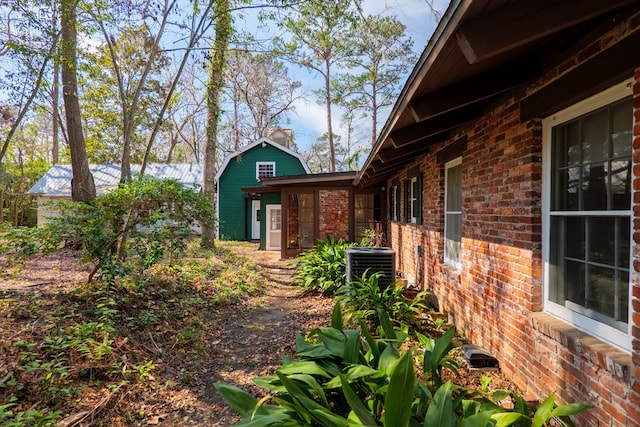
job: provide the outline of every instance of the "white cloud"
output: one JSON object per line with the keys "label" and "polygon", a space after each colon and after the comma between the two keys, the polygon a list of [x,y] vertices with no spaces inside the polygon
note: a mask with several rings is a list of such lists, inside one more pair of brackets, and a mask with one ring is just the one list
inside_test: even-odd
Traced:
{"label": "white cloud", "polygon": [[[317,104],[315,101],[303,100],[298,100],[295,105],[295,113],[291,116],[289,125],[283,125],[283,127],[288,127],[293,130],[295,141],[300,150],[304,151],[308,148],[320,137],[327,132],[326,106]],[[332,105],[332,122],[334,134],[341,134],[347,131],[340,118],[342,112],[338,107]]]}

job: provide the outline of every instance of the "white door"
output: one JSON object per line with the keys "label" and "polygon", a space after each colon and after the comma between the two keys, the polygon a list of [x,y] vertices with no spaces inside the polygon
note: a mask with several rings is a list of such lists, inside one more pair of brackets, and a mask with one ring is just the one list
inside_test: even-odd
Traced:
{"label": "white door", "polygon": [[266,250],[281,250],[281,230],[282,220],[281,205],[266,205]]}
{"label": "white door", "polygon": [[260,240],[260,221],[261,217],[260,206],[260,200],[252,200],[252,221],[251,240]]}

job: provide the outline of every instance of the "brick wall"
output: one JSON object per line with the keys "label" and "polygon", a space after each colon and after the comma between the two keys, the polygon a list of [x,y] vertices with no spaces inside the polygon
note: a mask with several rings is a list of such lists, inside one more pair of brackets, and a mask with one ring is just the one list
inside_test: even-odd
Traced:
{"label": "brick wall", "polygon": [[[590,403],[594,408],[578,419],[578,425],[640,426],[640,219],[634,220],[632,294],[633,350],[631,354],[595,338],[544,312],[543,307],[542,214],[542,126],[540,120],[520,123],[519,102],[527,93],[581,63],[630,31],[638,29],[640,18],[636,16],[587,47],[529,87],[507,95],[485,116],[463,129],[450,141],[435,147],[389,180],[404,182],[407,172],[418,166],[423,174],[423,226],[418,226],[391,221],[388,226],[389,239],[397,254],[396,264],[411,284],[412,279],[423,288],[432,290],[467,339],[489,350],[498,357],[502,369],[527,393],[541,398],[556,390],[559,402],[578,401]],[[436,153],[457,138],[467,136],[467,148],[462,159],[463,209],[462,213],[463,249],[462,269],[456,270],[444,264],[443,244],[444,212],[444,164],[437,164]],[[640,70],[636,70],[634,87],[633,208],[635,217],[640,218],[640,189]],[[415,248],[422,245],[424,256],[418,260]],[[423,280],[418,280],[420,270],[424,272]]]}
{"label": "brick wall", "polygon": [[319,217],[320,239],[325,238],[327,236],[331,236],[336,239],[340,239],[349,240],[349,200],[350,194],[348,190],[319,190]]}

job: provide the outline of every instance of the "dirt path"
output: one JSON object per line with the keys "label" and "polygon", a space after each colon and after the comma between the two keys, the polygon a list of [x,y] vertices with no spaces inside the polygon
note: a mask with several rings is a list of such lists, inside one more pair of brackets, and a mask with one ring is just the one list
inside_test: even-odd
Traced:
{"label": "dirt path", "polygon": [[[198,392],[192,406],[181,415],[181,419],[171,416],[162,421],[161,425],[195,425],[228,426],[238,419],[234,412],[227,406],[215,389],[214,384],[218,382],[234,384],[261,397],[265,391],[254,385],[252,379],[258,376],[272,375],[285,356],[293,356],[295,352],[295,336],[297,332],[305,333],[316,327],[329,325],[333,303],[331,299],[317,296],[299,296],[299,288],[290,285],[294,271],[294,264],[289,260],[280,260],[279,253],[258,251],[256,247],[244,245],[233,249],[256,262],[268,278],[270,285],[264,294],[227,308],[218,313],[212,313],[212,323],[216,325],[211,344],[213,348],[210,359],[204,363],[192,379],[191,389]],[[184,373],[167,371],[168,373],[184,377]]]}

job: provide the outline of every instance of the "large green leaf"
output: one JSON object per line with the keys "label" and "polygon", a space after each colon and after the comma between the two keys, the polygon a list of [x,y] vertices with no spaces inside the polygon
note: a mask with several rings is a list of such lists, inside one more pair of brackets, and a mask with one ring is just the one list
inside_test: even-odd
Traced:
{"label": "large green leaf", "polygon": [[333,413],[327,408],[323,406],[308,396],[303,389],[300,388],[296,381],[277,371],[278,376],[289,393],[294,402],[295,410],[309,422],[313,419],[322,425],[328,427],[346,427],[348,424],[348,420]]}
{"label": "large green leaf", "polygon": [[433,400],[429,406],[425,418],[424,427],[449,427],[454,426],[456,421],[453,409],[452,396],[452,392],[453,388],[452,383],[449,381],[440,386],[433,396]]}
{"label": "large green leaf", "polygon": [[315,330],[316,334],[321,341],[334,356],[343,357],[345,350],[345,337],[342,331],[336,329],[330,328],[319,328]]}
{"label": "large green leaf", "polygon": [[310,390],[314,392],[314,396],[320,399],[325,406],[329,406],[325,392],[323,388],[313,376],[305,374],[293,374],[288,377],[292,379],[300,382],[308,386]]}
{"label": "large green leaf", "polygon": [[378,344],[374,339],[363,321],[360,321],[361,332],[363,336],[364,336],[373,357],[371,363],[373,366],[377,366],[380,355]]}
{"label": "large green leaf", "polygon": [[382,371],[386,372],[390,375],[395,367],[397,362],[400,357],[397,350],[393,345],[389,345],[381,352],[380,356],[378,368]]}
{"label": "large green leaf", "polygon": [[385,398],[385,427],[408,427],[411,415],[411,407],[413,402],[415,378],[411,350],[403,355],[397,364],[390,378],[387,392]]}
{"label": "large green leaf", "polygon": [[551,417],[556,417],[554,416],[561,417],[568,416],[577,414],[586,410],[590,408],[590,406],[582,403],[571,403],[569,404],[561,405],[555,408],[551,413]]}
{"label": "large green leaf", "polygon": [[380,371],[365,365],[352,365],[347,368],[344,373],[342,373],[336,376],[329,381],[323,384],[324,389],[329,389],[340,388],[342,384],[341,377],[340,375],[344,375],[348,381],[353,381],[365,377],[380,375]]}
{"label": "large green leaf", "polygon": [[551,418],[551,414],[553,410],[555,402],[555,393],[551,393],[543,402],[539,407],[535,413],[533,418],[532,427],[541,427]]}
{"label": "large green leaf", "polygon": [[343,360],[347,363],[352,364],[356,364],[360,362],[360,347],[361,349],[360,335],[359,331],[353,330],[344,330],[343,332],[346,340],[345,344]]}
{"label": "large green leaf", "polygon": [[358,397],[349,384],[346,378],[342,374],[340,377],[342,386],[342,390],[347,402],[359,420],[366,426],[376,426],[378,425],[374,415],[369,410],[365,404]]}
{"label": "large green leaf", "polygon": [[340,302],[339,301],[335,303],[332,313],[331,322],[331,327],[338,330],[342,330],[343,326],[343,324],[341,306]]}
{"label": "large green leaf", "polygon": [[491,416],[492,420],[496,421],[495,427],[504,427],[511,426],[518,423],[522,421],[527,421],[527,417],[525,415],[515,412],[506,412],[502,413],[496,413]]}
{"label": "large green leaf", "polygon": [[447,330],[443,336],[436,340],[431,351],[425,350],[424,359],[424,370],[425,374],[428,372],[435,374],[438,368],[442,364],[443,360],[450,350],[454,348],[452,341],[455,331],[455,327],[452,327]]}
{"label": "large green leaf", "polygon": [[302,425],[299,421],[287,413],[280,413],[276,414],[261,415],[253,418],[246,418],[234,424],[234,426],[251,427],[270,427],[274,426],[289,427],[298,427]]}
{"label": "large green leaf", "polygon": [[235,386],[222,383],[215,383],[214,386],[222,396],[227,403],[231,406],[234,411],[244,418],[251,416],[255,410],[259,402],[253,396],[246,392]]}
{"label": "large green leaf", "polygon": [[486,413],[482,412],[484,413],[479,413],[463,418],[457,426],[458,427],[487,427],[490,423],[491,417],[491,413]]}
{"label": "large green leaf", "polygon": [[332,377],[314,361],[298,361],[283,365],[277,370],[286,375],[297,374],[301,374],[316,375],[328,378]]}
{"label": "large green leaf", "polygon": [[376,309],[380,324],[384,332],[387,339],[394,341],[398,338],[387,313],[381,309]]}

